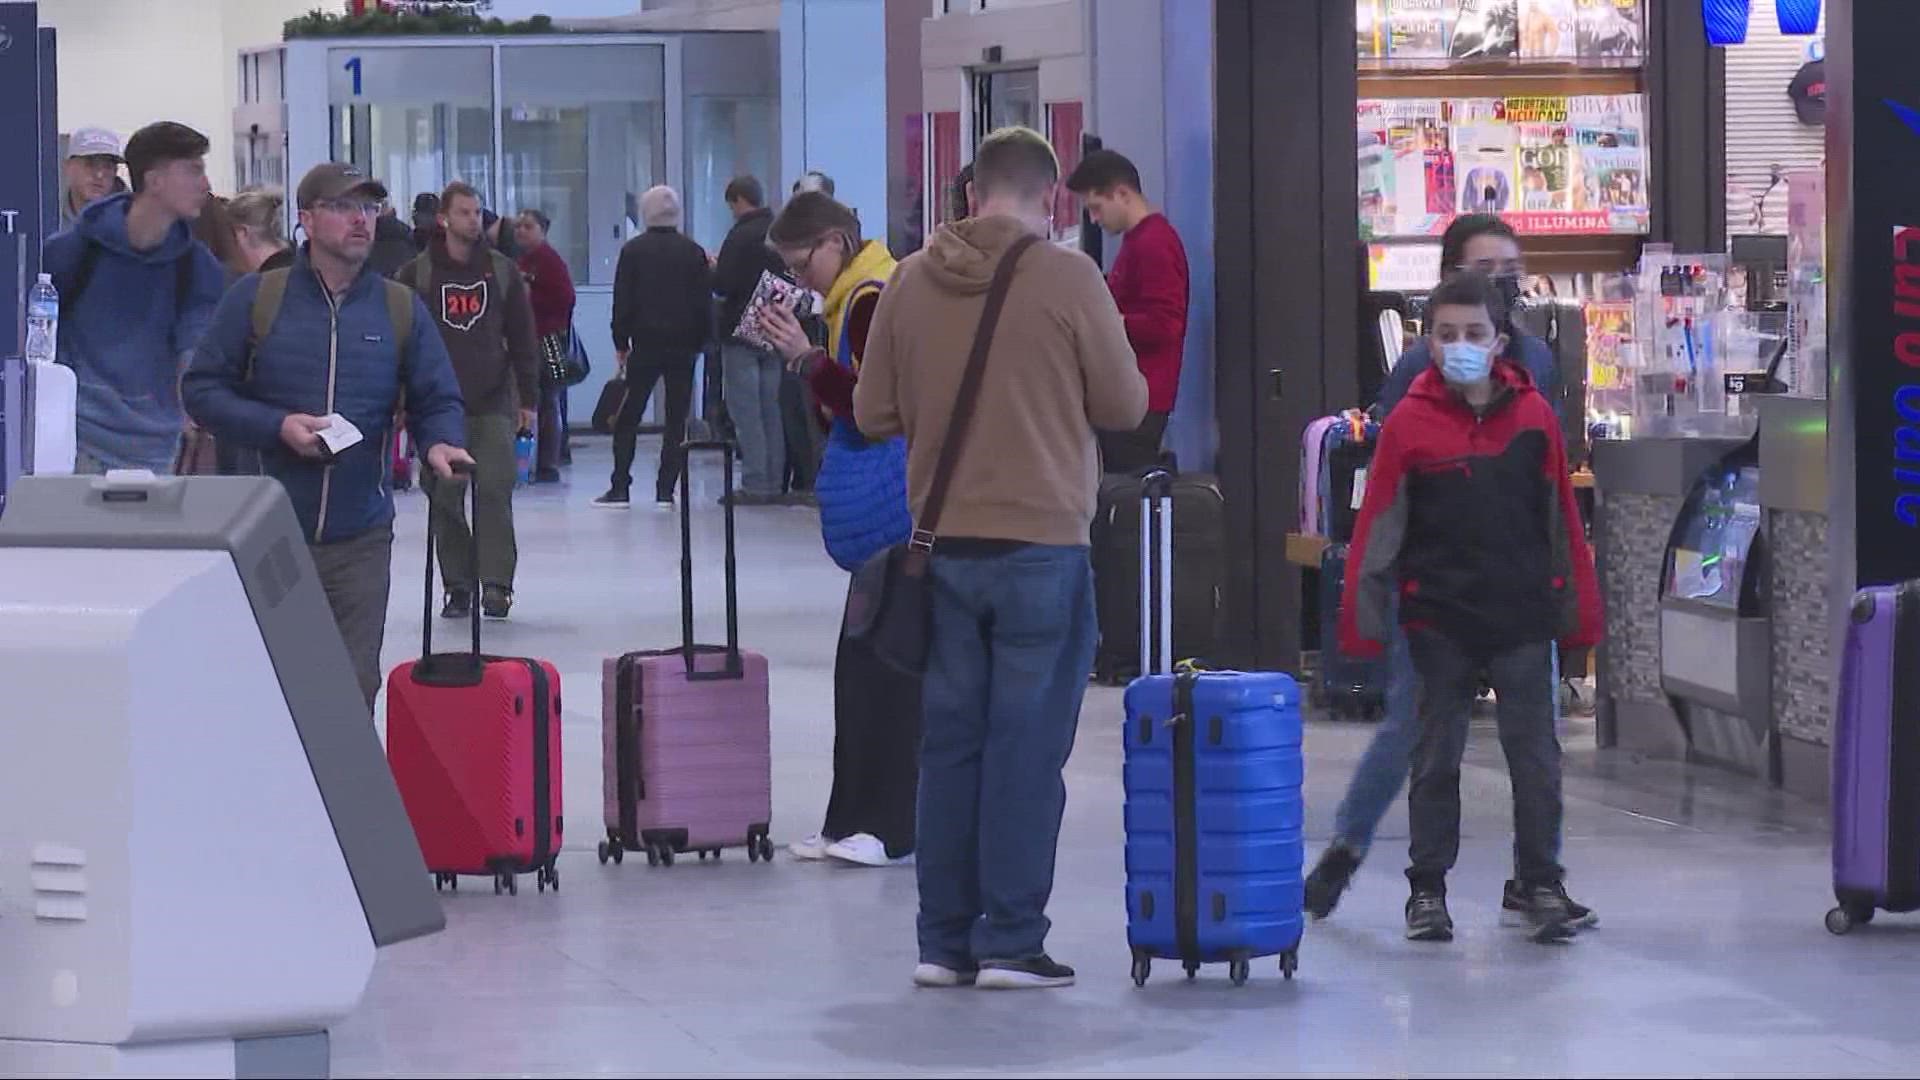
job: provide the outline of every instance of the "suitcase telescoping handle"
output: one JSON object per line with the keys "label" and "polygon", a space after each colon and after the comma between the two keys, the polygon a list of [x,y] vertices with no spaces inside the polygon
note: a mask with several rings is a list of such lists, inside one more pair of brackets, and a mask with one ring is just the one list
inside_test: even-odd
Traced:
{"label": "suitcase telescoping handle", "polygon": [[[479,574],[479,530],[474,528],[470,545],[469,586],[474,592],[469,601],[471,624],[471,649],[469,654],[451,654],[468,660],[467,664],[455,665],[447,661],[452,658],[435,658],[432,641],[434,618],[433,608],[436,560],[436,515],[430,511],[427,516],[423,611],[423,643],[420,663],[415,666],[416,679],[447,685],[470,685],[478,682],[484,666],[481,659],[481,612]],[[471,506],[471,521],[477,524],[479,519],[478,498],[474,464],[455,463],[454,472],[465,477]],[[443,482],[436,476],[424,483]]]}
{"label": "suitcase telescoping handle", "polygon": [[1171,673],[1174,665],[1172,634],[1173,610],[1172,570],[1173,478],[1167,471],[1157,469],[1143,475],[1140,544],[1141,615],[1140,622],[1141,674],[1146,675]]}
{"label": "suitcase telescoping handle", "polygon": [[697,671],[695,663],[696,653],[702,650],[695,644],[692,542],[692,503],[689,464],[684,462],[681,472],[682,609],[683,659],[689,681],[706,681],[745,678],[739,642],[738,596],[733,456],[736,446],[726,439],[683,442],[686,452],[706,451],[719,452],[723,463],[724,548],[724,567],[726,622],[725,666],[719,671]]}

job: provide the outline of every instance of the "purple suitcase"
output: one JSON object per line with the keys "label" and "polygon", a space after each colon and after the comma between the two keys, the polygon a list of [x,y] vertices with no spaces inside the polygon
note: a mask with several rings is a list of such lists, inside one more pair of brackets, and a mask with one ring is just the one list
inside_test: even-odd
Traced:
{"label": "purple suitcase", "polygon": [[1826,927],[1838,935],[1871,920],[1876,910],[1899,912],[1920,910],[1920,674],[1920,581],[1893,586],[1862,589],[1854,599],[1842,664],[1839,706],[1832,751],[1833,879],[1837,906],[1827,914]]}
{"label": "purple suitcase", "polygon": [[[645,851],[650,865],[672,865],[676,853],[697,852],[703,860],[729,846],[746,845],[750,861],[772,861],[769,675],[765,657],[739,648],[734,511],[729,497],[725,514],[726,646],[694,644],[690,483],[683,469],[681,492],[682,645],[672,649],[629,653],[603,662],[603,791],[607,839],[598,846],[599,861],[622,862],[624,851]],[[733,492],[732,446],[723,442],[694,442],[688,450],[719,450],[724,458],[725,493]]]}

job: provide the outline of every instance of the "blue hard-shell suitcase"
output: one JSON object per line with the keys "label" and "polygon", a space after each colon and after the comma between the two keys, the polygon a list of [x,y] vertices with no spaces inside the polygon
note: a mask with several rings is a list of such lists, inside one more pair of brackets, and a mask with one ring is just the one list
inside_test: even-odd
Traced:
{"label": "blue hard-shell suitcase", "polygon": [[[1165,673],[1171,595],[1165,573],[1142,575],[1159,584],[1159,604],[1143,602],[1142,670],[1154,672],[1133,682],[1125,695],[1126,726],[1124,771],[1128,929],[1135,986],[1145,986],[1153,958],[1179,960],[1190,978],[1205,963],[1228,963],[1234,984],[1244,984],[1254,959],[1278,955],[1281,973],[1291,980],[1303,931],[1302,728],[1299,685],[1288,674],[1208,672]],[[1142,565],[1164,568],[1171,545],[1171,501],[1148,480],[1141,542],[1158,556]],[[1150,542],[1156,524],[1161,543]]]}

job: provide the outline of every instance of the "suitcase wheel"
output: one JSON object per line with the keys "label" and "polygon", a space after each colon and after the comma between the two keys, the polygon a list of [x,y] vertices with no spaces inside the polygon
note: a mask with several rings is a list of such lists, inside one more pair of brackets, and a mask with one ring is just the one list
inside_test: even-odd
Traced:
{"label": "suitcase wheel", "polygon": [[1133,955],[1132,969],[1131,973],[1134,984],[1137,988],[1143,988],[1149,980],[1151,973],[1151,958],[1144,950],[1135,949]]}
{"label": "suitcase wheel", "polygon": [[499,896],[502,892],[517,896],[517,878],[512,872],[502,872],[495,875],[494,884],[494,894]]}
{"label": "suitcase wheel", "polygon": [[756,826],[749,830],[746,842],[746,847],[750,862],[763,861],[769,863],[774,861],[774,850],[772,842],[765,826]]}
{"label": "suitcase wheel", "polygon": [[1230,961],[1229,974],[1233,985],[1237,987],[1244,986],[1250,976],[1251,970],[1250,960],[1245,955],[1239,955]]}
{"label": "suitcase wheel", "polygon": [[1873,909],[1849,905],[1843,905],[1830,909],[1825,918],[1825,925],[1829,932],[1835,935],[1846,935],[1856,926],[1871,923],[1874,913]]}
{"label": "suitcase wheel", "polygon": [[1279,958],[1279,965],[1284,979],[1289,981],[1293,980],[1298,964],[1297,952],[1291,950],[1282,953]]}
{"label": "suitcase wheel", "polygon": [[536,871],[536,878],[538,890],[543,892],[550,888],[555,892],[559,892],[559,880],[557,870],[557,861],[550,859],[548,863]]}

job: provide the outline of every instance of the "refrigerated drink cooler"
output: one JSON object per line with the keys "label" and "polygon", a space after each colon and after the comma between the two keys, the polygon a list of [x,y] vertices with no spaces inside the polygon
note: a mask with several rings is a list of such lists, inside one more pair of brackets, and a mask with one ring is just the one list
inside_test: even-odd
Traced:
{"label": "refrigerated drink cooler", "polygon": [[1771,702],[1772,637],[1767,583],[1770,574],[1760,495],[1758,439],[1740,447],[1705,471],[1688,494],[1667,549],[1660,601],[1660,679],[1685,730],[1692,755],[1771,779],[1779,774]]}

